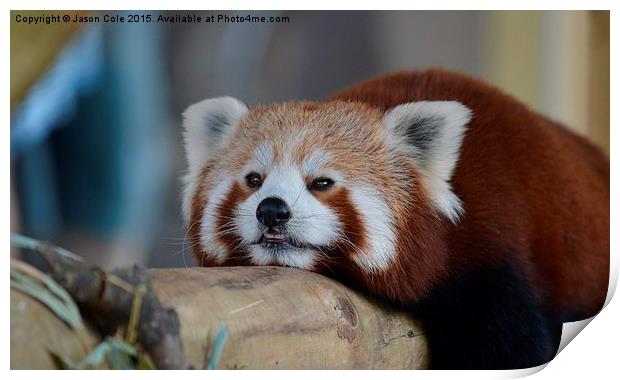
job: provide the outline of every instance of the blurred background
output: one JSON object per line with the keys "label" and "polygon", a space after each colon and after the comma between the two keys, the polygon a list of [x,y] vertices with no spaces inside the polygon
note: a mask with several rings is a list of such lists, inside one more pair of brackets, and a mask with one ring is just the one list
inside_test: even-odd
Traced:
{"label": "blurred background", "polygon": [[[497,85],[541,113],[558,120],[588,138],[609,155],[609,13],[605,11],[452,11],[224,12],[106,12],[111,15],[202,15],[203,23],[104,23],[99,12],[11,11],[11,231],[59,244],[106,268],[136,263],[152,267],[194,266],[189,248],[183,246],[185,231],[180,214],[180,178],[185,166],[181,140],[181,113],[188,105],[208,97],[230,95],[252,104],[295,99],[318,100],[360,80],[399,69],[439,67],[461,71]],[[78,23],[27,24],[16,22],[16,16],[37,16],[53,14],[99,16],[102,22]],[[218,14],[287,17],[282,23],[205,23],[205,17]]]}

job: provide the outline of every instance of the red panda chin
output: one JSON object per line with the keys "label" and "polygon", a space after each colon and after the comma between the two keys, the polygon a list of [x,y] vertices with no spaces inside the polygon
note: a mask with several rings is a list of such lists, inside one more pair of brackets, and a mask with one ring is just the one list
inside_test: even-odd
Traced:
{"label": "red panda chin", "polygon": [[[607,293],[609,270],[609,161],[593,145],[493,87],[463,75],[440,70],[396,73],[362,82],[322,102],[292,102],[250,108],[231,98],[209,99],[184,113],[189,171],[186,177],[183,206],[191,246],[200,265],[282,265],[311,270],[334,277],[405,310],[423,321],[431,352],[431,367],[447,369],[510,369],[537,366],[552,359],[559,344],[563,322],[593,317],[602,307]],[[267,198],[277,198],[266,211],[272,215],[257,217],[258,206]],[[265,227],[286,225],[286,232],[270,233],[264,242]]]}

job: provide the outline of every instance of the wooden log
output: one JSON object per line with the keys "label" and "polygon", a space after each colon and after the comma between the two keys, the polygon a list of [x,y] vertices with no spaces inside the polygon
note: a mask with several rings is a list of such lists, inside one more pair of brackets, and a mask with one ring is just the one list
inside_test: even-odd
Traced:
{"label": "wooden log", "polygon": [[333,369],[374,368],[379,369],[398,368],[402,369],[425,368],[428,362],[426,341],[417,322],[404,313],[391,310],[335,281],[314,273],[282,267],[231,267],[227,268],[197,268],[178,270],[155,270],[151,272],[154,286],[163,303],[176,308],[181,321],[183,341],[188,362],[199,368],[203,367],[210,350],[209,344],[217,329],[224,323],[228,326],[230,336],[224,348],[218,368],[285,369]]}
{"label": "wooden log", "polygon": [[[180,318],[182,340],[187,360],[193,368],[205,368],[212,351],[213,338],[222,326],[226,326],[229,333],[218,364],[219,369],[409,369],[426,368],[428,364],[427,344],[419,323],[403,312],[393,310],[329,278],[310,272],[281,267],[230,267],[151,270],[152,284],[163,304],[175,308]],[[11,368],[48,368],[49,363],[33,362],[20,352],[46,349],[45,344],[49,344],[51,331],[40,331],[29,335],[24,325],[33,321],[13,313],[15,302],[27,302],[12,289],[11,294]],[[65,340],[76,339],[67,331],[54,334],[55,344],[66,345]],[[13,339],[14,328],[21,331],[19,341]],[[37,318],[53,318],[50,313]],[[64,351],[69,357],[73,353]]]}
{"label": "wooden log", "polygon": [[86,355],[86,350],[94,348],[98,338],[92,330],[87,331],[88,344],[85,348],[77,334],[41,302],[18,290],[11,288],[10,297],[10,369],[54,369],[55,365],[49,352],[50,349],[66,358],[76,362]]}

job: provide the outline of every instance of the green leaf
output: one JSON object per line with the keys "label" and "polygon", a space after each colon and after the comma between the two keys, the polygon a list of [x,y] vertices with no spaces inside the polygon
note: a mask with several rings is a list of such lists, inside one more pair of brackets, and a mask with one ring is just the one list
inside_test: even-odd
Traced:
{"label": "green leaf", "polygon": [[131,363],[131,359],[137,356],[137,352],[136,348],[120,340],[113,338],[108,338],[99,344],[82,360],[78,363],[77,368],[84,369],[91,367],[101,366],[107,363],[111,369],[134,369]]}
{"label": "green leaf", "polygon": [[66,322],[69,326],[75,329],[79,329],[84,328],[84,326],[79,312],[69,297],[70,302],[68,306],[60,300],[46,288],[22,274],[12,269],[11,268],[10,275],[11,279],[10,286],[22,291],[43,303],[44,304],[61,319]]}
{"label": "green leaf", "polygon": [[210,370],[217,369],[223,348],[228,338],[228,329],[225,325],[221,327],[213,341],[213,347],[212,351],[207,367]]}
{"label": "green leaf", "polygon": [[[42,246],[44,246],[44,243],[35,239],[31,238],[15,233],[11,233],[10,238],[10,244],[17,247],[21,248],[28,249],[35,251],[40,251]],[[82,262],[83,258],[63,248],[55,246],[50,246],[56,252],[62,256],[69,258],[76,261]]]}

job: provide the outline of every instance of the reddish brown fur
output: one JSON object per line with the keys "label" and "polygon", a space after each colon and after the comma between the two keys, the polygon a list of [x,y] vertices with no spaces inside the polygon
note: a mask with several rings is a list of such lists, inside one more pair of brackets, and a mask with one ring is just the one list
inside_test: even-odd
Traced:
{"label": "reddish brown fur", "polygon": [[[206,177],[210,170],[238,171],[250,157],[250,149],[265,141],[275,142],[275,161],[283,159],[287,140],[279,140],[273,136],[289,136],[293,133],[309,133],[294,153],[295,163],[317,148],[328,148],[335,159],[330,166],[355,178],[371,177],[374,186],[382,191],[394,218],[398,233],[396,258],[387,272],[367,275],[351,259],[353,251],[342,244],[338,247],[343,258],[316,269],[320,271],[335,270],[358,281],[372,292],[399,302],[417,301],[451,275],[491,266],[508,258],[516,259],[549,313],[578,308],[588,317],[600,309],[606,296],[609,270],[609,164],[607,159],[589,143],[556,123],[529,110],[514,99],[479,81],[451,72],[431,70],[420,72],[402,72],[371,80],[350,88],[321,103],[289,103],[252,109],[230,140],[235,142],[222,147],[217,161],[202,172],[193,200],[189,235],[198,261],[203,265],[248,265],[250,261],[236,258],[219,264],[206,256],[198,243],[202,213],[206,203],[203,192],[218,179]],[[452,225],[433,210],[416,168],[404,158],[396,163],[389,161],[382,138],[381,117],[385,111],[400,104],[420,100],[457,100],[474,112],[466,132],[459,160],[451,182],[455,193],[463,203],[466,212],[459,223]],[[314,195],[334,210],[345,225],[345,234],[361,248],[365,245],[363,225],[344,188]],[[249,195],[237,182],[220,210],[219,231],[223,227],[234,205]],[[234,236],[222,236],[221,241],[231,249],[236,245]],[[355,140],[341,133],[356,130]],[[301,130],[305,124],[314,128]]]}
{"label": "reddish brown fur", "polygon": [[[315,262],[298,266],[331,275],[415,312],[423,320],[431,349],[431,364],[437,368],[520,368],[538,365],[551,359],[560,340],[561,322],[591,317],[601,309],[607,293],[609,273],[609,162],[593,145],[554,122],[530,110],[497,89],[466,76],[439,70],[403,72],[373,79],[347,89],[324,102],[292,102],[252,108],[214,153],[189,190],[193,191],[189,230],[190,242],[200,265],[253,265],[254,260],[268,265],[270,259],[249,259],[247,248],[239,247],[240,237],[228,229],[239,205],[256,190],[246,186],[243,169],[261,145],[260,153],[272,149],[275,163],[286,160],[300,168],[306,158],[322,155],[321,170],[334,170],[339,177],[327,191],[311,191],[337,218],[344,238],[314,249]],[[394,147],[382,118],[387,110],[404,103],[432,100],[461,102],[472,111],[451,183],[454,194],[463,202],[464,213],[455,224],[435,208],[427,174],[400,146]],[[209,226],[209,242],[201,242],[201,226],[208,195],[223,178],[234,181],[216,210],[215,226]],[[371,241],[373,217],[385,226],[385,217],[375,210],[386,207],[396,233],[395,256],[376,254],[375,244],[390,245],[380,238]],[[357,204],[359,194],[370,191],[377,198],[374,210],[364,210],[365,204]],[[304,176],[307,185],[312,182],[311,169]],[[218,253],[223,257],[221,262],[213,258]],[[214,228],[217,241],[210,238]],[[269,170],[261,175],[268,180]]]}
{"label": "reddish brown fur", "polygon": [[244,250],[237,249],[238,241],[238,237],[228,230],[229,222],[234,214],[234,206],[251,194],[251,192],[243,189],[236,182],[232,187],[224,202],[219,206],[217,211],[218,217],[216,223],[217,240],[230,250],[230,255],[225,262],[219,262],[214,258],[205,252],[205,248],[200,240],[201,233],[202,221],[207,204],[204,189],[208,175],[213,168],[213,164],[207,164],[200,174],[197,180],[198,186],[194,193],[192,200],[191,215],[189,224],[188,235],[189,244],[196,259],[200,266],[210,267],[209,266],[251,265],[250,261],[246,259]]}
{"label": "reddish brown fur", "polygon": [[[502,92],[479,81],[454,73],[438,70],[419,72],[402,72],[370,80],[339,93],[330,99],[363,102],[384,111],[403,103],[421,100],[457,100],[471,109],[474,115],[466,133],[459,162],[451,182],[454,190],[465,206],[465,215],[457,226],[433,223],[434,216],[420,205],[399,223],[399,250],[398,263],[393,270],[372,280],[370,285],[379,293],[389,293],[395,299],[417,297],[443,277],[442,268],[448,268],[452,271],[467,271],[501,261],[509,256],[516,258],[549,312],[579,308],[588,316],[600,310],[606,296],[609,273],[609,164],[607,159],[587,141],[554,122],[528,109]],[[416,273],[415,278],[403,283],[410,273]]]}
{"label": "reddish brown fur", "polygon": [[[445,279],[448,274],[448,256],[446,240],[445,224],[440,221],[435,211],[431,209],[423,188],[418,185],[417,194],[411,201],[411,207],[405,212],[396,216],[396,228],[398,232],[398,237],[396,247],[397,257],[389,271],[371,277],[370,289],[379,294],[386,296],[398,302],[406,302],[419,299],[427,295],[431,289]],[[417,180],[417,174],[414,167],[410,164],[409,172],[411,177]],[[412,273],[416,275],[411,279]]]}
{"label": "reddish brown fur", "polygon": [[342,255],[349,257],[355,254],[355,248],[364,249],[367,243],[365,239],[365,233],[362,219],[352,202],[346,188],[342,188],[327,196],[323,194],[317,194],[320,200],[330,207],[336,214],[340,220],[344,222],[343,232],[349,244],[342,243],[337,247]]}
{"label": "reddish brown fur", "polygon": [[215,266],[218,264],[216,260],[210,257],[204,252],[200,239],[201,222],[206,205],[206,201],[203,188],[204,188],[205,179],[208,175],[211,169],[211,165],[206,165],[201,171],[197,180],[198,185],[192,197],[191,215],[187,234],[190,246],[198,262],[202,266]]}
{"label": "reddish brown fur", "polygon": [[218,234],[216,238],[220,243],[227,247],[229,254],[226,264],[235,266],[242,265],[248,265],[250,261],[246,259],[247,251],[239,246],[239,238],[231,229],[232,220],[235,216],[235,210],[237,205],[248,197],[252,193],[238,183],[234,183],[227,196],[223,202],[218,206],[217,211],[218,217],[216,223],[216,233]]}

